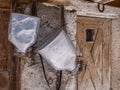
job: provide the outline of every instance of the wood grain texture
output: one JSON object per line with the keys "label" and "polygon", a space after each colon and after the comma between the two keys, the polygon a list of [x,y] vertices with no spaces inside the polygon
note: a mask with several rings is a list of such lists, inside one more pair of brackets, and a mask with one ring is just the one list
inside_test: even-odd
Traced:
{"label": "wood grain texture", "polygon": [[[109,24],[110,20],[108,19],[91,18],[83,17],[78,17],[78,22],[77,39],[77,44],[79,47],[80,52],[82,52],[83,56],[82,55],[82,60],[86,65],[86,70],[81,72],[78,76],[78,90],[109,90],[110,88],[110,50],[110,28]],[[93,29],[94,31],[93,37],[93,41],[86,41],[86,30],[89,29]]]}
{"label": "wood grain texture", "polygon": [[8,52],[7,52],[9,48],[10,50],[9,46],[6,46],[10,44],[8,44],[7,35],[7,31],[8,19],[8,15],[4,14],[6,15],[0,14],[0,18],[1,16],[0,21],[0,35],[1,33],[0,38],[0,51],[1,49],[0,58],[0,89],[5,90],[9,90],[10,79],[9,81],[10,75],[9,76],[10,73],[8,71],[8,67],[12,66],[11,65],[10,58],[12,58],[8,56]]}
{"label": "wood grain texture", "polygon": [[[0,58],[0,90],[18,90],[19,82],[18,78],[19,80],[19,78],[16,73],[18,73],[20,75],[18,72],[19,72],[18,68],[19,68],[17,63],[18,63],[17,59],[14,55],[13,57],[13,48],[9,41],[8,40],[8,30],[9,18],[9,16],[10,18],[9,13],[5,12],[4,13],[0,13],[0,51],[1,49]],[[16,66],[17,64],[17,68]]]}

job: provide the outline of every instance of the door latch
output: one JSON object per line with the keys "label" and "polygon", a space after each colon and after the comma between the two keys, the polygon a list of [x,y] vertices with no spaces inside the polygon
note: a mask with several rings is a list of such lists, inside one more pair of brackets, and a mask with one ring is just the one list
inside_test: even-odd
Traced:
{"label": "door latch", "polygon": [[83,60],[81,60],[77,62],[80,64],[79,72],[84,71],[86,70],[87,64],[85,64]]}

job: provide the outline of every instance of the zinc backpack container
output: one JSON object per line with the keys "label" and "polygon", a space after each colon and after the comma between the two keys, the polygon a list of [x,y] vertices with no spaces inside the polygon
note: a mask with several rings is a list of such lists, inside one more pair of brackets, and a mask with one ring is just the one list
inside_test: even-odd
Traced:
{"label": "zinc backpack container", "polygon": [[12,13],[11,15],[9,27],[8,38],[11,43],[18,49],[18,53],[19,52],[25,53],[29,47],[33,45],[36,41],[37,37],[37,32],[39,28],[40,21],[39,18],[28,15],[16,13]]}
{"label": "zinc backpack container", "polygon": [[41,44],[45,46],[39,46],[41,47],[39,51],[39,52],[44,59],[55,69],[58,70],[62,70],[73,71],[76,67],[76,50],[74,46],[69,38],[63,30],[61,30],[61,31],[57,33],[57,36],[56,33],[53,33],[51,41],[48,40],[50,40],[49,38],[47,39],[48,41],[46,44],[43,43]]}

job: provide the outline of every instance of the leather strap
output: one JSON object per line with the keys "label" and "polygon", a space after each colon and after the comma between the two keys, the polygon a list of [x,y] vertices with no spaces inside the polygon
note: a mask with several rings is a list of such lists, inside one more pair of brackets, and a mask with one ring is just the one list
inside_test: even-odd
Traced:
{"label": "leather strap", "polygon": [[[60,8],[61,10],[60,10],[61,11],[61,26],[57,28],[54,28],[57,29],[57,32],[54,32],[54,34],[51,35],[49,35],[49,37],[46,38],[46,40],[44,40],[45,42],[43,43],[43,45],[41,45],[41,48],[38,49],[41,49],[44,48],[45,46],[50,43],[51,40],[53,40],[63,30],[65,29],[63,28],[65,26],[65,22],[64,22],[64,6],[60,6]],[[62,80],[62,71],[57,71],[56,90],[60,90],[60,87],[61,87],[61,80]],[[40,60],[41,60],[42,68],[43,69],[43,72],[46,82],[50,90],[52,90],[47,79],[46,72],[45,72],[45,67],[44,67],[43,59],[42,56],[39,54]],[[55,31],[55,30],[52,30]],[[52,39],[50,40],[50,39]],[[49,39],[49,40],[48,40]],[[47,41],[47,42],[46,42]]]}
{"label": "leather strap", "polygon": [[57,77],[56,86],[56,90],[60,90],[62,77],[62,71],[58,71],[57,73]]}
{"label": "leather strap", "polygon": [[[62,29],[63,30],[67,33],[67,32],[65,28],[65,24],[64,11],[64,6],[62,5],[60,5],[61,17],[61,26],[63,26]],[[60,90],[62,77],[62,71],[58,71],[57,74],[56,89],[56,90]]]}
{"label": "leather strap", "polygon": [[50,90],[52,90],[49,84],[46,74],[44,65],[42,56],[39,54],[40,59],[41,61],[43,72],[46,82]]}
{"label": "leather strap", "polygon": [[32,16],[37,16],[37,12],[36,7],[37,0],[32,0],[32,6],[31,13],[32,11]]}
{"label": "leather strap", "polygon": [[11,12],[16,12],[16,8],[17,0],[11,0]]}
{"label": "leather strap", "polygon": [[[57,71],[57,72],[56,76],[57,74],[56,86],[56,90],[60,90],[62,77],[62,71]],[[42,56],[39,54],[39,56],[40,58],[43,71],[44,77],[48,87],[49,87],[50,90],[52,90],[49,84],[49,81],[48,81],[46,73],[44,64]]]}
{"label": "leather strap", "polygon": [[38,48],[40,51],[42,49],[50,43],[53,39],[57,37],[62,30],[65,30],[63,31],[67,32],[65,29],[66,23],[65,25],[64,12],[64,6],[61,5],[60,8],[60,14],[61,12],[60,17],[61,20],[60,21],[60,26],[57,27],[52,30],[53,32],[47,36],[45,36],[47,37],[43,39],[45,40],[41,40],[41,43],[39,43]]}

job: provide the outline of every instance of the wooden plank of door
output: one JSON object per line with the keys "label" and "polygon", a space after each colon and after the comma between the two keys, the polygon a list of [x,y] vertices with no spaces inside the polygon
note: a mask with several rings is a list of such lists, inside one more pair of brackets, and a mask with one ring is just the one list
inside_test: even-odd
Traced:
{"label": "wooden plank of door", "polygon": [[103,37],[103,47],[104,45],[103,50],[103,85],[105,85],[105,89],[103,90],[108,90],[110,87],[110,42],[111,44],[110,39],[111,25],[111,20],[106,20],[103,25],[104,30]]}
{"label": "wooden plank of door", "polygon": [[[85,56],[84,57],[84,61],[87,62],[87,67],[89,70],[91,76],[92,82],[93,80],[93,85],[97,87],[94,88],[100,88],[101,86],[101,82],[99,76],[98,78],[98,74],[97,69],[93,61],[93,59],[90,52],[87,48],[88,47],[85,47],[81,45],[81,48],[84,48],[84,52],[85,50],[84,54]],[[87,79],[90,77],[86,78]]]}
{"label": "wooden plank of door", "polygon": [[[83,42],[82,38],[83,40],[84,36],[81,36],[77,35],[77,39],[79,38],[80,40],[78,40],[78,43],[80,46],[78,47],[82,49],[79,49],[83,52],[83,51],[88,52],[87,54],[83,53],[83,57],[84,56],[86,55],[86,57],[84,57],[84,60],[86,59],[86,61],[87,62],[88,62],[88,65],[93,65],[93,66],[97,68],[95,69],[94,68],[92,69],[90,70],[90,69],[88,66],[89,70],[91,75],[92,76],[95,74],[92,75],[91,72],[92,74],[94,70],[97,74],[99,73],[97,73],[97,69],[98,67],[97,66],[98,60],[96,64],[95,61],[99,58],[101,59],[98,61],[103,60],[103,62],[104,62],[102,66],[103,66],[103,70],[102,75],[103,73],[102,78],[103,76],[102,80],[102,82],[100,78],[100,83],[103,84],[99,86],[102,86],[96,90],[108,90],[109,88],[109,84],[110,86],[109,81],[110,83],[109,79],[110,81],[109,76],[109,72],[110,68],[109,70],[110,66],[109,63],[110,63],[108,59],[110,59],[109,56],[109,46],[110,42],[109,44],[110,36],[110,32],[108,30],[109,30],[108,27],[106,29],[105,27],[108,26],[108,22],[107,21],[105,25],[103,22],[99,25],[103,25],[103,24],[106,26],[100,26],[104,28],[101,29],[101,33],[98,33],[96,37],[96,39],[92,50],[90,53],[89,51],[88,46],[86,49],[85,45],[86,46],[88,45],[83,44],[86,42]],[[105,34],[103,35],[102,31],[103,29],[107,30],[103,33]],[[95,78],[96,77],[92,77],[91,78],[91,80],[93,79],[93,84],[95,83],[93,78]],[[90,77],[87,77],[86,77],[87,81]],[[78,31],[79,33],[83,33],[79,30]],[[106,82],[106,76],[108,80]],[[89,58],[89,60],[87,60],[86,58]],[[84,76],[84,72],[82,75],[83,75],[82,77]],[[103,52],[101,49],[104,49]],[[91,52],[92,52],[92,56],[91,57]],[[103,45],[105,45],[104,48],[103,47]],[[82,84],[82,80],[80,80],[81,82]],[[82,48],[81,43],[83,46]],[[100,48],[97,50],[95,49]],[[83,49],[84,47],[85,47],[85,49]],[[101,61],[100,65],[102,63]],[[103,41],[104,43],[101,42]],[[80,39],[81,37],[82,39]],[[104,53],[104,57],[103,55]],[[90,59],[90,63],[89,61]],[[90,71],[92,70],[93,70],[93,71]],[[87,90],[89,90],[88,88]],[[84,27],[83,28],[84,30]],[[99,81],[99,78],[98,79]]]}
{"label": "wooden plank of door", "polygon": [[83,79],[79,82],[78,89],[79,90],[86,90],[86,87],[88,83],[88,81],[90,77],[90,73],[88,69],[84,72],[84,73],[81,79]]}
{"label": "wooden plank of door", "polygon": [[103,30],[102,29],[98,29],[97,34],[96,32],[96,37],[93,44],[91,51],[91,54],[93,58],[94,62],[95,62],[97,58],[95,57],[98,57],[97,53],[99,52],[99,48],[102,42],[103,38],[102,39],[103,35]]}

